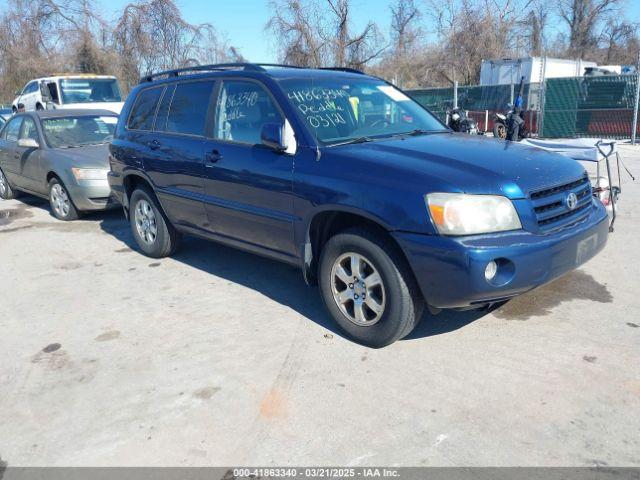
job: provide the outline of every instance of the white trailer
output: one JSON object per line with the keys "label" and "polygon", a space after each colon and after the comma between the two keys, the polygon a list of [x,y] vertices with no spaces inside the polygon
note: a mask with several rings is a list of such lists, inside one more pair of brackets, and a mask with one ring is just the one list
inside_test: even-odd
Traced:
{"label": "white trailer", "polygon": [[575,77],[584,76],[585,68],[598,66],[595,62],[580,60],[572,60],[543,57],[527,57],[529,58],[492,60],[483,60],[481,66],[480,85],[493,85],[518,84],[521,78],[525,76],[525,83],[540,83],[543,79],[569,77]]}

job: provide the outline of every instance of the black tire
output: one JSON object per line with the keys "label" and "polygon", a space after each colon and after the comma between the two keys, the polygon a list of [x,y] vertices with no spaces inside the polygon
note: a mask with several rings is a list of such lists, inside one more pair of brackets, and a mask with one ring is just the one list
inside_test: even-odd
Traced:
{"label": "black tire", "polygon": [[8,180],[1,169],[0,172],[0,198],[7,200],[13,199],[19,196],[19,192],[13,189]]}
{"label": "black tire", "polygon": [[496,122],[494,123],[493,132],[494,138],[496,138],[502,140],[506,140],[507,138],[507,129],[506,125],[500,122]]}
{"label": "black tire", "polygon": [[44,110],[44,106],[39,103],[37,103],[36,106],[36,111],[42,111]]}
{"label": "black tire", "polygon": [[[147,187],[138,187],[132,194],[130,200],[130,209],[129,216],[132,233],[141,251],[146,255],[153,258],[162,258],[172,255],[176,250],[179,244],[180,239],[180,235],[167,218],[161,208],[154,194]],[[148,205],[153,214],[153,221],[149,223],[155,226],[155,234],[152,239],[148,236],[145,240],[139,231],[137,222],[143,218],[138,218],[140,214],[137,211],[138,207]],[[150,217],[147,213],[144,219],[148,221]]]}
{"label": "black tire", "polygon": [[[319,268],[319,283],[322,299],[327,309],[335,320],[350,337],[359,343],[375,348],[384,347],[409,334],[418,323],[424,310],[425,302],[413,275],[404,257],[394,243],[384,234],[370,228],[353,228],[338,234],[329,239],[321,253]],[[375,268],[383,281],[385,304],[378,322],[366,326],[358,325],[343,313],[334,297],[332,271],[335,263],[344,255],[352,252],[363,257]]]}
{"label": "black tire", "polygon": [[[76,220],[80,217],[80,213],[76,208],[71,197],[63,183],[56,176],[49,181],[49,201],[52,215],[56,218],[63,221],[71,221]],[[63,201],[66,195],[67,202]]]}

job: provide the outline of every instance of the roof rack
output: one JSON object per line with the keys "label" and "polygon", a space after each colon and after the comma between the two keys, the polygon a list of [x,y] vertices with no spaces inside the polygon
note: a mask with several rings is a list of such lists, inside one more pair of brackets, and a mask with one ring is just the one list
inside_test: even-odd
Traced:
{"label": "roof rack", "polygon": [[266,72],[266,67],[297,68],[305,68],[292,65],[269,63],[259,63],[236,62],[234,63],[228,63],[201,65],[180,68],[163,71],[143,76],[138,83],[151,82],[160,78],[169,78],[191,73],[204,72],[221,71],[237,69],[252,71]]}
{"label": "roof rack", "polygon": [[[266,72],[268,67],[289,68],[302,69],[306,67],[292,65],[272,63],[256,63],[237,62],[233,63],[224,63],[192,66],[174,69],[149,74],[142,77],[138,83],[147,83],[162,78],[169,78],[191,73],[221,71],[237,69],[251,71]],[[330,70],[347,72],[351,73],[364,74],[364,72],[356,69],[344,67],[321,67],[320,70]]]}
{"label": "roof rack", "polygon": [[192,66],[168,70],[150,74],[144,76],[140,79],[139,83],[151,82],[159,78],[164,78],[177,77],[182,74],[202,72],[219,71],[238,69],[258,71],[265,71],[265,69],[256,64],[236,62],[238,63],[227,63],[203,65]]}
{"label": "roof rack", "polygon": [[357,69],[346,67],[321,67],[320,70],[328,70],[341,71],[351,73],[362,74],[362,75],[366,74],[362,71]]}

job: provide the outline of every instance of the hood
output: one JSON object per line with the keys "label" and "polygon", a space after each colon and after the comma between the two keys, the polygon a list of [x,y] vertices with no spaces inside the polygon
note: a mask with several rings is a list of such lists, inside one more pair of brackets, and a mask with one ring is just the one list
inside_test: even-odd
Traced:
{"label": "hood", "polygon": [[428,182],[428,191],[444,191],[483,194],[500,194],[512,199],[523,198],[530,192],[578,179],[584,174],[585,170],[579,163],[564,156],[532,147],[475,135],[447,133],[385,140],[330,148],[339,156],[351,157],[351,161],[357,161],[357,156],[385,168],[374,173],[378,175],[383,174],[389,182]]}
{"label": "hood", "polygon": [[71,103],[55,107],[58,109],[95,109],[106,110],[111,111],[119,115],[125,102],[93,102],[91,103]]}
{"label": "hood", "polygon": [[64,157],[74,167],[84,168],[109,169],[109,160],[108,162],[109,151],[108,144],[103,144],[99,145],[95,145],[69,148],[61,148],[53,149],[57,156]]}

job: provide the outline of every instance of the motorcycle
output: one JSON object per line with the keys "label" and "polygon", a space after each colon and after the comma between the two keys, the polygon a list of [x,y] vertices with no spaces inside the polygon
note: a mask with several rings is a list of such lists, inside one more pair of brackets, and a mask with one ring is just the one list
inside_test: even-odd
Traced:
{"label": "motorcycle", "polygon": [[525,113],[523,109],[524,97],[524,77],[522,77],[520,83],[519,92],[514,104],[509,104],[509,111],[505,114],[495,113],[493,117],[494,124],[493,131],[494,137],[501,140],[519,141],[530,136],[530,133],[526,127],[525,120]]}
{"label": "motorcycle", "polygon": [[446,125],[454,131],[457,132],[472,134],[479,134],[477,123],[474,119],[468,117],[467,111],[458,107],[446,110]]}

